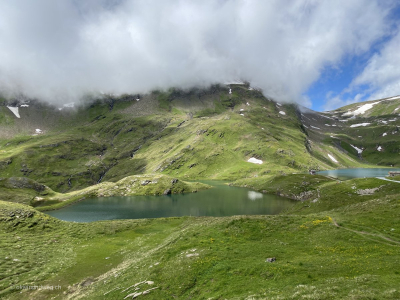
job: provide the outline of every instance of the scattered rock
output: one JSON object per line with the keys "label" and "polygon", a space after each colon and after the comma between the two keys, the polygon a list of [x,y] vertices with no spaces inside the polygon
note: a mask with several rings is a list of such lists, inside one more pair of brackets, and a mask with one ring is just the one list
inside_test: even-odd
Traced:
{"label": "scattered rock", "polygon": [[362,190],[360,189],[355,192],[359,195],[370,195],[375,194],[373,193],[381,188],[379,187],[375,188],[367,189]]}
{"label": "scattered rock", "polygon": [[267,257],[266,262],[270,262],[271,263],[276,261],[276,258],[274,257],[270,258],[268,258]]}
{"label": "scattered rock", "polygon": [[192,253],[188,254],[185,256],[189,258],[190,257],[195,257],[200,255],[197,253]]}
{"label": "scattered rock", "polygon": [[297,200],[298,200],[302,201],[307,200],[314,196],[314,191],[310,190],[311,191],[306,191],[299,193],[301,194],[295,195],[294,194],[294,198]]}
{"label": "scattered rock", "polygon": [[163,195],[170,195],[171,193],[171,189],[166,189],[163,193]]}
{"label": "scattered rock", "polygon": [[90,285],[96,281],[92,278],[88,278],[86,279],[78,285],[82,286],[80,287],[85,287]]}
{"label": "scattered rock", "polygon": [[141,182],[141,185],[144,186],[152,182],[149,180],[145,180]]}
{"label": "scattered rock", "polygon": [[176,179],[172,179],[171,182],[172,185],[178,182],[180,180]]}

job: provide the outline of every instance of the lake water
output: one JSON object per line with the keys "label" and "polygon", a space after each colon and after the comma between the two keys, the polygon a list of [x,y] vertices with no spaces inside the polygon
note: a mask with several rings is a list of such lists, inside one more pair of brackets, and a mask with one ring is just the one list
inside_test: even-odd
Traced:
{"label": "lake water", "polygon": [[213,188],[196,193],[178,194],[163,196],[153,196],[109,197],[88,199],[58,210],[47,212],[48,214],[61,220],[81,222],[89,222],[101,220],[122,219],[156,218],[167,217],[192,216],[221,216],[244,215],[270,215],[277,214],[293,205],[296,201],[273,195],[269,195],[256,192],[245,188],[231,187],[226,185],[221,182],[211,181],[201,181],[213,186]]}
{"label": "lake water", "polygon": [[352,168],[350,169],[341,169],[321,171],[317,172],[317,174],[327,176],[331,176],[340,179],[344,180],[352,178],[376,177],[383,177],[387,176],[389,171],[400,171],[400,169],[390,168]]}

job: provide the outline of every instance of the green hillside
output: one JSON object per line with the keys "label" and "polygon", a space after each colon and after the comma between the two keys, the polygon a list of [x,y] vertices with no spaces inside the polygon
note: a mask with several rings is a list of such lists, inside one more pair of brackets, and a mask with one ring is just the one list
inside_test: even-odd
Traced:
{"label": "green hillside", "polygon": [[[79,107],[58,109],[35,102],[20,109],[21,118],[17,118],[5,107],[1,107],[2,119],[13,120],[0,124],[3,134],[0,143],[0,169],[3,177],[27,177],[47,186],[58,192],[75,191],[103,181],[117,181],[130,175],[161,173],[185,179],[233,179],[283,173],[306,172],[310,169],[320,169],[362,166],[371,164],[397,165],[399,158],[395,156],[388,157],[388,153],[396,153],[395,134],[381,142],[384,152],[378,153],[368,146],[361,159],[347,144],[351,142],[361,147],[362,143],[353,137],[353,129],[339,127],[337,132],[315,132],[311,126],[318,127],[325,116],[312,112],[315,124],[308,122],[295,104],[279,104],[262,96],[261,92],[249,89],[244,85],[233,85],[231,95],[226,87],[216,86],[206,90],[155,92],[136,101],[135,97],[123,96],[116,98],[106,96]],[[364,136],[362,142],[372,140],[377,143],[376,134],[393,129],[394,123],[387,125],[377,124],[371,132],[366,128],[356,129]],[[263,161],[260,165],[247,162],[252,157]],[[40,135],[34,132],[37,128],[43,131]],[[337,162],[333,161],[328,154],[334,157]]]}
{"label": "green hillside", "polygon": [[[319,175],[309,175],[308,171],[354,167],[379,167],[400,166],[397,99],[383,100],[367,109],[363,114],[353,114],[364,104],[353,104],[335,111],[320,113],[292,104],[278,103],[245,85],[230,85],[204,89],[157,91],[147,95],[132,95],[92,97],[74,107],[54,107],[34,101],[19,106],[20,119],[4,105],[0,107],[0,298],[8,299],[280,299],[400,299],[400,261],[400,183],[371,178],[364,178],[342,181]],[[231,184],[298,200],[290,209],[273,216],[191,217],[132,220],[118,220],[81,223],[60,221],[40,211],[58,208],[89,197],[144,195],[197,192],[211,187],[195,181],[201,179],[227,179]]]}

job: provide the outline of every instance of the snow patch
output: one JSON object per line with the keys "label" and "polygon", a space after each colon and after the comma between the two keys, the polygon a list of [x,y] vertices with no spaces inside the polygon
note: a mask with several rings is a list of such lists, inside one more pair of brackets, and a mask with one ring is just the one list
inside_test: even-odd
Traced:
{"label": "snow patch", "polygon": [[349,127],[355,128],[354,127],[366,126],[372,124],[370,123],[360,123],[358,124],[354,124]]}
{"label": "snow patch", "polygon": [[285,115],[287,114],[283,111],[279,111],[279,114],[284,115]]}
{"label": "snow patch", "polygon": [[232,91],[230,87],[229,92],[229,94],[232,94]]}
{"label": "snow patch", "polygon": [[390,98],[384,99],[387,100],[392,100],[399,99],[400,97],[400,96],[395,96]]}
{"label": "snow patch", "polygon": [[19,106],[21,107],[28,107],[30,106],[26,104],[22,104],[22,105]]}
{"label": "snow patch", "polygon": [[38,134],[40,134],[44,132],[40,129],[35,129],[35,132]]}
{"label": "snow patch", "polygon": [[382,136],[386,136],[388,134],[386,132],[382,134]]}
{"label": "snow patch", "polygon": [[242,85],[246,84],[242,81],[240,80],[235,80],[228,82],[224,82],[225,85],[235,84],[236,85]]}
{"label": "snow patch", "polygon": [[276,105],[281,106],[283,105],[279,103],[275,103],[277,104]]}
{"label": "snow patch", "polygon": [[333,162],[338,163],[338,161],[330,154],[328,154],[328,156]]}
{"label": "snow patch", "polygon": [[382,147],[380,146],[379,145],[377,149],[380,153],[382,151]]}
{"label": "snow patch", "polygon": [[244,109],[240,109],[240,111],[244,111]]}
{"label": "snow patch", "polygon": [[71,103],[64,104],[63,107],[57,109],[61,111],[62,110],[64,109],[62,108],[74,108],[75,104],[75,102],[71,102]]}
{"label": "snow patch", "polygon": [[376,101],[378,102],[364,104],[354,111],[353,112],[349,111],[341,115],[344,116],[350,116],[350,115],[354,116],[358,115],[363,114],[368,110],[372,108],[375,105],[381,102],[382,101]]}
{"label": "snow patch", "polygon": [[249,102],[246,102],[246,105],[249,106],[250,106]]}
{"label": "snow patch", "polygon": [[332,119],[333,121],[333,118],[331,117],[326,116],[322,114],[318,115],[320,116],[328,119]]}
{"label": "snow patch", "polygon": [[246,162],[248,162],[256,164],[261,164],[264,162],[261,160],[257,159],[253,157],[251,158]]}
{"label": "snow patch", "polygon": [[241,113],[240,115],[243,116],[245,115]]}
{"label": "snow patch", "polygon": [[329,124],[325,124],[325,126],[332,126]]}
{"label": "snow patch", "polygon": [[320,131],[320,128],[310,125],[311,127],[315,129],[319,129]]}
{"label": "snow patch", "polygon": [[11,112],[13,112],[14,115],[18,118],[20,118],[19,112],[19,108],[17,107],[13,107],[7,106],[7,108],[9,108]]}
{"label": "snow patch", "polygon": [[387,121],[381,120],[380,122],[384,124],[387,124]]}
{"label": "snow patch", "polygon": [[393,122],[397,120],[396,118],[394,119],[387,120],[390,122]]}
{"label": "snow patch", "polygon": [[361,149],[351,144],[349,145],[354,148],[356,151],[357,149],[358,154],[361,154],[363,151],[363,149]]}

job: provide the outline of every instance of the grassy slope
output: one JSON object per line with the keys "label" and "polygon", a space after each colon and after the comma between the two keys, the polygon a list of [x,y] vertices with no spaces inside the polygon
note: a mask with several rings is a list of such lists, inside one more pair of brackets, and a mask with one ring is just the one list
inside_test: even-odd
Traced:
{"label": "grassy slope", "polygon": [[[349,108],[353,110],[357,108],[356,104],[328,114],[304,113],[308,116],[303,119],[293,105],[280,106],[262,96],[260,92],[248,89],[244,86],[234,85],[230,96],[225,88],[216,86],[206,90],[156,92],[145,96],[138,102],[130,96],[123,96],[118,99],[106,97],[88,106],[79,108],[75,111],[60,111],[39,103],[20,110],[21,119],[16,119],[6,107],[1,107],[1,129],[18,131],[13,138],[2,137],[0,141],[0,171],[3,177],[28,177],[48,186],[58,192],[67,192],[81,189],[101,181],[117,181],[129,175],[161,172],[174,176],[192,179],[199,178],[234,179],[272,174],[288,173],[318,169],[371,166],[370,162],[381,165],[396,165],[400,163],[397,122],[389,122],[396,106],[400,106],[399,100],[385,101],[376,105],[365,114],[346,122],[335,121],[331,116],[339,116]],[[247,159],[254,156],[265,161],[262,166],[246,163]],[[36,125],[45,130],[45,135],[31,136]],[[348,126],[362,122],[371,122],[371,126],[352,128]],[[364,149],[361,158],[350,144]],[[327,154],[332,155],[338,162],[332,161]],[[287,115],[281,115],[278,111],[285,111]],[[379,145],[384,151],[376,151]]]}
{"label": "grassy slope", "polygon": [[[206,298],[265,299],[398,299],[400,295],[398,287],[400,260],[399,249],[400,245],[399,184],[373,179],[358,179],[340,183],[314,180],[309,185],[320,190],[320,198],[315,202],[310,201],[300,202],[285,214],[277,216],[241,216],[221,218],[179,218],[96,222],[88,224],[62,222],[37,212],[26,206],[4,202],[0,204],[2,256],[0,288],[6,299],[20,299],[21,294],[9,288],[17,284],[37,284],[60,285],[62,290],[44,291],[22,291],[25,299],[47,299],[51,297],[77,299],[121,299],[134,290],[121,291],[144,280],[154,281],[154,285],[142,284],[139,291],[159,287],[147,294],[146,299],[202,299]],[[358,195],[356,191],[375,187],[381,187],[371,195]],[[276,263],[264,262],[269,257],[276,257]],[[285,183],[277,180],[274,187]]]}
{"label": "grassy slope", "polygon": [[[261,97],[258,93],[236,85],[230,97],[224,89],[216,89],[205,94],[196,91],[185,94],[172,90],[167,93],[154,93],[149,99],[160,104],[159,114],[139,114],[133,119],[131,113],[144,102],[109,101],[96,103],[58,122],[43,135],[32,137],[21,129],[19,136],[1,141],[0,156],[1,177],[26,176],[52,188],[41,192],[24,187],[13,197],[14,188],[4,183],[1,196],[26,203],[34,196],[66,197],[56,193],[69,191],[74,196],[84,192],[79,190],[102,179],[105,183],[85,189],[91,191],[109,187],[123,194],[129,191],[129,186],[120,184],[131,174],[150,176],[157,172],[181,178],[196,178],[241,179],[234,184],[251,186],[258,190],[307,199],[280,216],[209,218],[179,218],[97,222],[86,224],[62,222],[21,204],[0,201],[0,296],[10,299],[47,299],[53,297],[75,299],[121,299],[133,290],[121,291],[144,279],[154,281],[154,285],[141,284],[139,292],[157,286],[146,298],[153,299],[193,298],[346,299],[398,299],[400,225],[398,184],[374,179],[359,179],[339,183],[319,176],[285,175],[313,168],[329,168],[365,165],[348,146],[362,134],[368,143],[372,144],[384,128],[377,126],[372,130],[340,128],[331,139],[331,133],[303,129],[293,105],[278,106],[273,102]],[[33,291],[12,289],[19,284],[61,286],[61,290]],[[245,162],[250,156],[262,159],[264,164],[256,165]],[[356,191],[380,188],[369,195],[359,195]],[[387,154],[383,163],[397,162],[397,158]],[[185,99],[206,104],[195,109]],[[327,156],[330,152],[339,162],[334,164]],[[267,257],[277,257],[274,263],[264,262]],[[146,185],[150,193],[154,193],[153,185]],[[368,153],[369,145],[364,153],[367,158],[374,156]],[[338,147],[334,138],[344,145]],[[164,177],[166,187],[170,177]],[[397,142],[393,133],[394,150]],[[7,123],[8,129],[15,125]],[[285,116],[279,114],[283,109]]]}

